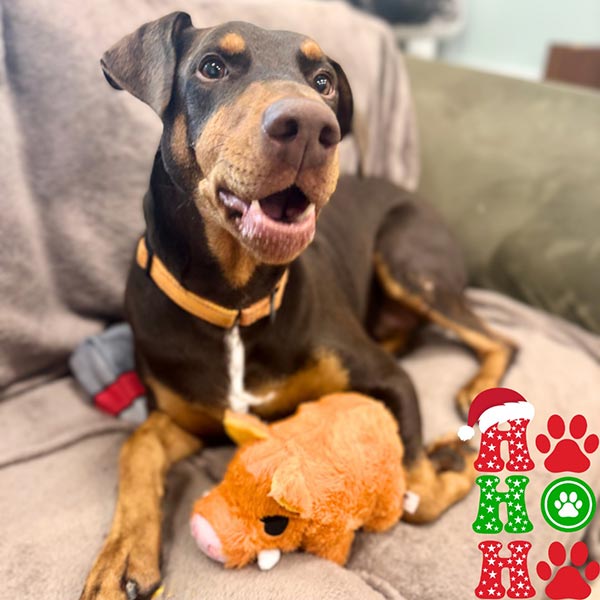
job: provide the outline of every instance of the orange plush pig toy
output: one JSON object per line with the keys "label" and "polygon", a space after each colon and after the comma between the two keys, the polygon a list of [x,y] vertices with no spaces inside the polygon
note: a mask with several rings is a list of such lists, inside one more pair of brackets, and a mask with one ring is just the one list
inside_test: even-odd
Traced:
{"label": "orange plush pig toy", "polygon": [[403,450],[396,421],[380,402],[355,393],[338,393],[302,405],[293,416],[269,425],[250,415],[228,412],[225,419],[226,432],[241,446],[233,458],[221,483],[195,503],[191,519],[191,531],[198,545],[205,554],[228,567],[241,567],[256,559],[262,570],[274,567],[282,553],[302,549],[342,565],[346,562],[356,530],[362,527],[368,531],[383,531],[392,527],[401,517],[406,486],[402,462]]}

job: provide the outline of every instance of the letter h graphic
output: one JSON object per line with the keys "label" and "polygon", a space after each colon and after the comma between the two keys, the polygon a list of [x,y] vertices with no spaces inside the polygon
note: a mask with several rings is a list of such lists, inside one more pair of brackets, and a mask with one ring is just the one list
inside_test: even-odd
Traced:
{"label": "letter h graphic", "polygon": [[[499,556],[499,552],[502,548],[502,543],[490,540],[479,543],[479,548],[482,553],[482,566],[479,584],[475,590],[476,598],[487,599],[503,598],[507,594],[509,598],[529,598],[534,596],[536,592],[531,583],[528,572],[527,559],[532,545],[528,542],[519,540],[508,542],[508,548],[511,553],[509,557],[505,558]],[[502,584],[501,577],[503,569],[508,569],[510,581],[508,592]]]}
{"label": "letter h graphic", "polygon": [[502,441],[508,442],[509,459],[506,464],[506,469],[510,471],[528,471],[533,469],[535,465],[530,456],[527,441],[527,428],[530,421],[526,419],[516,419],[506,421],[510,426],[509,430],[500,430],[497,424],[492,425],[482,434],[479,454],[474,464],[476,469],[481,472],[499,472],[505,467],[505,462],[502,458],[500,450]]}
{"label": "letter h graphic", "polygon": [[500,477],[494,475],[480,476],[475,480],[480,489],[480,497],[477,517],[472,526],[475,533],[488,534],[495,534],[501,532],[504,526],[500,518],[500,504],[506,504],[508,518],[504,530],[510,533],[525,533],[533,530],[533,526],[528,516],[525,501],[525,489],[529,482],[528,477],[515,475],[507,477],[505,481],[508,487],[508,492],[498,492],[497,488],[500,481]]}

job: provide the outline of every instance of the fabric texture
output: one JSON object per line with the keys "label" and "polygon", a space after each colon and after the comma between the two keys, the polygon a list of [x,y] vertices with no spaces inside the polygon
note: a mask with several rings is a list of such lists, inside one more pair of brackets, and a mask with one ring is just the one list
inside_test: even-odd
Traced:
{"label": "fabric texture", "polygon": [[299,1],[216,2],[160,0],[109,0],[105,2],[70,0],[0,0],[0,125],[4,142],[0,146],[1,219],[0,225],[0,391],[16,393],[8,386],[25,382],[35,374],[54,375],[65,370],[68,353],[86,336],[99,332],[108,321],[121,319],[125,278],[137,239],[143,230],[141,202],[148,185],[151,166],[160,135],[160,122],[152,110],[124,92],[116,92],[106,82],[98,62],[103,52],[116,41],[145,22],[183,8],[190,13],[197,28],[231,20],[248,20],[265,27],[297,30],[315,38],[330,55],[343,64],[354,92],[356,109],[355,134],[343,142],[341,161],[344,171],[382,175],[408,187],[416,186],[418,167],[415,127],[406,73],[392,35],[385,25],[342,4]]}
{"label": "fabric texture", "polygon": [[[66,377],[0,404],[0,422],[12,424],[0,441],[0,512],[4,529],[0,552],[0,573],[6,598],[75,598],[108,529],[116,496],[118,451],[131,425],[99,413],[85,402],[77,385]],[[164,543],[165,591],[177,600],[190,600],[210,594],[210,598],[245,599],[357,599],[462,600],[471,597],[478,582],[481,557],[476,545],[482,537],[471,530],[477,512],[478,488],[430,526],[414,526],[402,523],[386,534],[358,534],[346,570],[307,554],[286,555],[272,571],[263,574],[254,566],[231,572],[200,554],[189,532],[189,517],[193,501],[221,478],[234,449],[224,447],[209,450],[177,466],[169,477],[165,508]],[[521,345],[521,350],[506,379],[506,385],[520,391],[536,407],[536,415],[529,426],[530,441],[545,430],[548,417],[556,411],[566,419],[579,412],[587,417],[590,431],[600,431],[600,413],[597,409],[600,384],[600,338],[564,321],[491,292],[477,290],[468,294],[480,316]],[[413,353],[403,361],[420,393],[427,441],[456,430],[461,423],[454,410],[452,395],[473,373],[477,364],[469,350],[430,327]],[[569,545],[584,533],[565,534],[554,530],[545,524],[538,506],[543,488],[556,477],[540,468],[544,458],[530,442],[531,455],[537,467],[528,473],[527,509],[534,528],[526,537],[532,544],[530,566],[546,558],[549,543],[557,539]],[[582,476],[595,491],[600,490],[600,460],[594,455],[591,469]],[[505,543],[514,536],[501,534],[497,538]],[[539,593],[542,588],[540,580],[532,574]]]}

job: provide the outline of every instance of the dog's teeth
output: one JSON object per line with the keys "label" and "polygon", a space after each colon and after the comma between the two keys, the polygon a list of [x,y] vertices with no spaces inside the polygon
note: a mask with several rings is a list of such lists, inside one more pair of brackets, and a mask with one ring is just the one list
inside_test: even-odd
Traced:
{"label": "dog's teeth", "polygon": [[307,207],[295,220],[296,224],[304,221],[310,217],[315,211],[315,205],[311,202]]}
{"label": "dog's teeth", "polygon": [[239,216],[243,215],[247,208],[247,205],[238,197],[234,194],[230,192],[223,190],[219,190],[218,195],[220,200],[225,207],[236,213],[239,213]]}

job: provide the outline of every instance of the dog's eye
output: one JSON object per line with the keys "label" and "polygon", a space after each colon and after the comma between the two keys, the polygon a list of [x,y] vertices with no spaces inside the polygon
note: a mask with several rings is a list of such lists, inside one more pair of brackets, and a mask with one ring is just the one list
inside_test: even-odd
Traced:
{"label": "dog's eye", "polygon": [[289,521],[288,517],[280,516],[267,516],[260,519],[264,524],[264,531],[269,535],[273,536],[277,536],[283,533],[287,527]]}
{"label": "dog's eye", "polygon": [[323,73],[319,73],[314,79],[314,86],[317,91],[321,94],[325,96],[330,96],[334,92],[334,88],[333,83],[329,75]]}
{"label": "dog's eye", "polygon": [[217,57],[208,57],[200,64],[199,72],[202,78],[212,80],[223,79],[228,73],[227,67],[225,65],[222,60]]}

